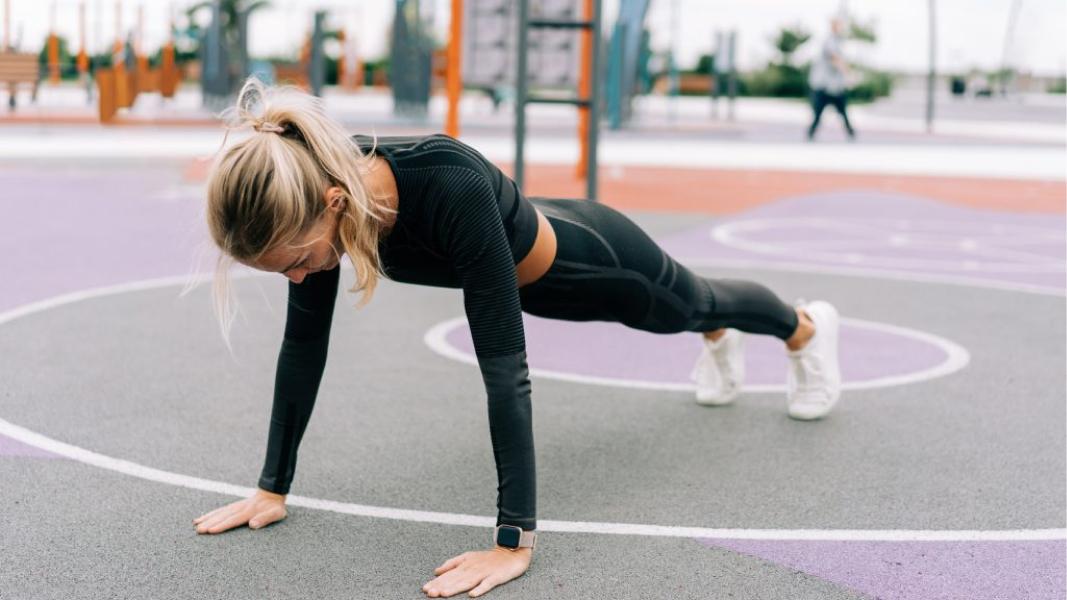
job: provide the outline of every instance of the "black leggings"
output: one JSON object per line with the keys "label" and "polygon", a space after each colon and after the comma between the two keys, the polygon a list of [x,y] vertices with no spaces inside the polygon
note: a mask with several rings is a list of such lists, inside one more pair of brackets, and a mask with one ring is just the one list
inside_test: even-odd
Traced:
{"label": "black leggings", "polygon": [[828,104],[833,105],[841,117],[844,125],[849,136],[853,136],[855,132],[848,118],[846,106],[847,102],[847,96],[845,91],[840,94],[829,94],[822,90],[815,90],[812,94],[812,103],[814,115],[813,120],[809,128],[808,133],[809,138],[813,137],[819,125],[822,113]]}
{"label": "black leggings", "polygon": [[752,333],[772,335],[784,340],[792,336],[798,325],[797,313],[767,288],[751,281],[728,279],[711,279],[698,276],[671,258],[639,227],[623,214],[598,202],[564,199],[528,198],[551,222],[557,238],[557,254],[548,272],[539,279],[519,289],[523,311],[537,316],[574,321],[615,321],[637,329],[656,333],[703,332],[729,327]]}

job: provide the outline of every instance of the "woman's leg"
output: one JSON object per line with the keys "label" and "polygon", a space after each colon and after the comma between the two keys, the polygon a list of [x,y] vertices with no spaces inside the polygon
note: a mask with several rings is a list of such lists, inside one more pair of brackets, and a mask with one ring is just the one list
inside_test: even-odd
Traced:
{"label": "woman's leg", "polygon": [[[765,286],[749,280],[701,278],[672,259],[637,225],[616,210],[595,202],[576,200],[530,198],[552,223],[557,239],[557,255],[546,275],[519,290],[523,309],[529,313],[550,318],[580,321],[616,321],[634,328],[657,333],[697,332],[715,337],[725,328],[778,337],[789,347],[790,370],[787,374],[788,415],[802,420],[821,418],[833,408],[840,392],[840,373],[837,362],[837,312],[828,302],[814,302],[797,309],[786,304]],[[730,403],[738,393],[745,370],[740,334],[734,331],[730,338],[706,343],[693,375],[697,382],[697,402],[714,406]]]}
{"label": "woman's leg", "polygon": [[558,319],[617,321],[634,328],[657,333],[713,332],[729,327],[752,333],[771,335],[794,343],[811,334],[803,317],[763,285],[749,280],[707,278],[697,275],[670,257],[643,230],[624,215],[606,205],[582,200],[530,198],[551,222],[557,237],[557,255],[549,272],[532,284],[520,289],[524,311]]}

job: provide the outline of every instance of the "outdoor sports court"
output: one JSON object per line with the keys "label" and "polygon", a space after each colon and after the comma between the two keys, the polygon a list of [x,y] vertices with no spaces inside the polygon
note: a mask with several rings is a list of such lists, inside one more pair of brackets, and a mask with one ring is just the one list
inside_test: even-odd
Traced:
{"label": "outdoor sports court", "polygon": [[[702,188],[686,183],[694,170],[660,171],[663,197],[611,194],[642,174],[636,167],[605,183],[604,200],[626,210],[680,261],[708,276],[754,278],[788,299],[830,298],[842,313],[841,364],[845,382],[841,404],[824,420],[804,424],[785,416],[785,358],[774,340],[748,336],[746,390],[733,406],[716,408],[696,405],[688,375],[700,348],[696,336],[656,336],[606,324],[556,322],[527,317],[537,454],[540,540],[529,574],[490,592],[496,598],[1063,598],[1065,590],[1065,218],[1062,180],[704,170]],[[228,355],[211,312],[209,282],[179,298],[204,236],[200,214],[202,170],[190,160],[7,160],[0,168],[5,188],[0,248],[6,278],[0,294],[0,467],[1,537],[0,598],[208,597],[229,598],[417,598],[433,567],[452,555],[490,543],[496,483],[483,394],[458,291],[384,282],[373,303],[358,312],[344,291],[334,318],[329,364],[305,438],[287,519],[257,532],[242,528],[220,536],[197,536],[189,525],[193,517],[251,492],[262,459],[273,373],[284,322],[286,279],[247,271],[234,281],[243,309],[233,332],[235,359]],[[346,266],[341,284],[351,287],[353,272]],[[537,184],[551,189],[551,167]]]}

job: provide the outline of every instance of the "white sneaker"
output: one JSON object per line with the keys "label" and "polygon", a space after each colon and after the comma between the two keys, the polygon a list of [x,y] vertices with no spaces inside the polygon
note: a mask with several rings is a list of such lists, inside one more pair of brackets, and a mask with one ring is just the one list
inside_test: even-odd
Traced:
{"label": "white sneaker", "polygon": [[838,355],[839,317],[837,310],[826,301],[814,301],[798,307],[808,314],[815,325],[816,332],[804,347],[797,351],[787,351],[790,365],[787,374],[787,396],[789,417],[801,420],[811,420],[821,418],[830,412],[839,399],[841,383]]}
{"label": "white sneaker", "polygon": [[716,341],[703,339],[704,347],[689,377],[696,382],[696,400],[698,404],[712,406],[726,405],[732,402],[739,393],[744,376],[743,336],[741,331],[734,329],[726,329],[726,333]]}

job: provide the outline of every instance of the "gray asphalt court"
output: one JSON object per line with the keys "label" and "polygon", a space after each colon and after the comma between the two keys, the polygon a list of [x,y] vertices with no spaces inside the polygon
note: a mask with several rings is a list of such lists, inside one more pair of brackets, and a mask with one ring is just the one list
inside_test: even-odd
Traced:
{"label": "gray asphalt court", "polygon": [[[989,249],[968,272],[948,273],[943,253],[915,244],[892,255],[867,248],[845,270],[811,258],[810,270],[752,250],[762,234],[808,244],[774,231],[784,224],[803,229],[795,210],[830,212],[836,197],[819,196],[728,217],[632,212],[639,224],[704,276],[754,279],[786,298],[829,299],[848,320],[842,331],[842,362],[847,386],[839,406],[827,419],[808,423],[786,418],[781,351],[765,339],[751,348],[752,386],[732,407],[699,407],[684,386],[698,347],[688,338],[656,339],[668,349],[644,355],[621,326],[605,325],[577,359],[565,353],[570,327],[529,320],[540,534],[530,571],[489,593],[489,598],[1053,598],[1064,589],[1065,453],[1065,304],[1062,292],[1062,216],[1000,218],[999,233],[1025,227],[1055,251],[984,238],[987,215],[923,218],[917,199],[907,227],[932,236],[961,236]],[[239,497],[224,490],[253,487],[263,460],[276,360],[284,325],[286,280],[274,274],[233,279],[243,311],[233,330],[234,357],[227,352],[210,309],[210,283],[179,299],[192,219],[187,209],[162,205],[122,217],[129,223],[99,233],[100,250],[88,250],[85,236],[2,224],[3,249],[37,247],[60,266],[50,275],[33,270],[34,258],[10,257],[14,284],[0,300],[0,598],[418,598],[434,567],[464,551],[489,549],[497,485],[481,378],[464,356],[461,292],[384,282],[369,307],[353,310],[352,270],[344,270],[326,372],[303,443],[292,493],[307,502],[290,506],[288,519],[258,531],[242,528],[216,536],[195,535],[191,519]],[[704,263],[696,239],[728,243],[749,262],[723,262],[711,245]],[[160,218],[171,224],[150,232],[126,235]],[[45,207],[24,208],[23,224]],[[427,333],[458,324],[430,342]],[[445,523],[472,516],[480,525]]]}

